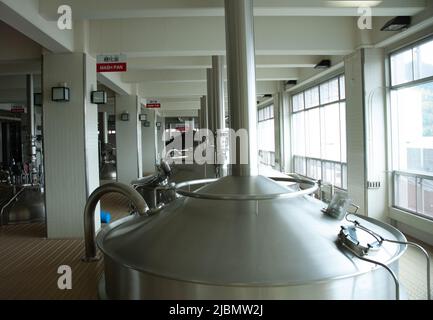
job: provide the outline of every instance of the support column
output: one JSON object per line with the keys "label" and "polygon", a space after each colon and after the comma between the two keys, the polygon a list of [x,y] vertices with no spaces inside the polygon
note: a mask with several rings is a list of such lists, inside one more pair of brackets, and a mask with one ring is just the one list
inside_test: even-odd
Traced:
{"label": "support column", "polygon": [[[360,213],[383,221],[387,221],[387,206],[386,147],[385,116],[386,112],[385,93],[385,87],[384,54],[382,49],[361,49],[345,59],[346,91],[346,117],[347,137],[347,159],[348,167],[347,174],[349,195],[356,205],[360,205]],[[373,183],[380,182],[380,187],[372,188]]]}
{"label": "support column", "polygon": [[[116,95],[116,132],[117,176],[118,182],[128,184],[142,176],[142,156],[141,152],[142,148],[142,129],[141,122],[139,122],[138,115],[141,111],[140,97],[136,95]],[[126,121],[122,120],[122,114],[128,114],[130,118]]]}
{"label": "support column", "polygon": [[[66,54],[44,54],[43,59],[43,120],[45,178],[47,224],[48,238],[80,238],[84,236],[83,214],[85,205],[88,197],[99,185],[98,138],[98,123],[97,106],[90,102],[91,91],[97,89],[96,72],[96,60],[86,54],[80,53],[68,53]],[[70,90],[70,102],[58,102],[52,101],[52,89],[60,84],[65,84]],[[99,206],[95,215],[96,230],[100,228]]]}
{"label": "support column", "polygon": [[283,92],[280,91],[273,94],[274,118],[275,140],[275,169],[280,171],[282,169],[283,165],[282,161],[283,157],[283,150],[285,146],[282,143],[284,138],[282,132],[284,127],[282,126],[283,106]]}
{"label": "support column", "polygon": [[155,110],[142,108],[141,114],[147,114],[148,128],[141,124],[142,140],[142,165],[143,163],[142,175],[148,175],[154,173],[156,168],[155,167],[157,163],[157,159],[156,122],[156,114]]}

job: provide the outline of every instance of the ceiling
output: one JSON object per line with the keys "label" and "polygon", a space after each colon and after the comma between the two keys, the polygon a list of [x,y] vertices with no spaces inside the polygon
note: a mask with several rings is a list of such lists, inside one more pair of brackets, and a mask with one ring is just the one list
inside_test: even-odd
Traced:
{"label": "ceiling", "polygon": [[[0,19],[27,36],[28,50],[12,45],[8,48],[2,48],[5,52],[13,50],[27,52],[14,55],[13,63],[20,64],[12,68],[22,72],[24,60],[33,70],[43,48],[53,52],[75,51],[85,51],[94,56],[99,54],[122,53],[128,56],[128,72],[104,79],[103,83],[116,91],[137,91],[143,97],[161,98],[166,109],[199,109],[199,97],[206,94],[206,69],[211,67],[211,55],[225,55],[225,31],[223,1],[219,0],[36,0],[17,1],[13,0],[0,0]],[[257,91],[258,95],[273,94],[288,80],[302,80],[318,72],[313,67],[323,59],[330,59],[334,65],[360,46],[374,45],[396,34],[379,31],[381,26],[389,19],[398,15],[408,15],[413,17],[414,23],[419,23],[433,15],[433,0],[332,1],[320,0],[254,0],[257,77]],[[74,22],[73,31],[60,31],[55,27],[59,15],[57,11],[60,5],[71,5]],[[356,26],[359,18],[358,6],[367,4],[372,6],[373,30],[361,30]],[[11,31],[0,23],[0,34]],[[0,64],[9,59],[0,52]]]}

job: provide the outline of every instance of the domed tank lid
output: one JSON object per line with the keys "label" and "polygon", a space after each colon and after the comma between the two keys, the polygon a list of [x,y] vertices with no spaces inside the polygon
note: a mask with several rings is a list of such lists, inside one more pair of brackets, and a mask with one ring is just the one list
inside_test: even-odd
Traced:
{"label": "domed tank lid", "polygon": [[260,196],[274,194],[281,194],[291,192],[287,188],[275,182],[269,178],[262,176],[241,176],[237,177],[233,176],[227,176],[218,180],[199,189],[196,193],[201,193],[219,195],[243,195]]}
{"label": "domed tank lid", "polygon": [[[351,254],[339,248],[336,241],[341,226],[346,221],[338,221],[320,212],[325,204],[311,197],[300,197],[288,199],[281,198],[260,201],[210,200],[184,197],[176,200],[159,212],[150,217],[132,217],[101,232],[98,236],[98,245],[105,254],[122,266],[162,277],[179,280],[222,285],[248,285],[257,286],[302,284],[346,277],[371,270],[375,266],[353,258]],[[288,190],[271,180],[263,177],[227,177],[201,189],[199,192],[233,194],[243,186],[251,194],[266,193],[268,189],[273,193]],[[386,243],[384,249],[376,253],[374,258],[387,263],[398,257],[402,250],[399,245]],[[385,237],[401,239],[402,235],[392,227],[360,218],[370,228]]]}

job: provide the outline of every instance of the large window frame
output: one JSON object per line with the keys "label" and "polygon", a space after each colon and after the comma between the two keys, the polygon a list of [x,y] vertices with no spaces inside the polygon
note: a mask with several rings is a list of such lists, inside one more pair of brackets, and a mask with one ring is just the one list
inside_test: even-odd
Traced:
{"label": "large window frame", "polygon": [[[402,169],[399,164],[396,164],[396,153],[398,153],[395,146],[398,134],[395,133],[394,114],[394,100],[399,90],[414,88],[433,83],[433,74],[424,77],[420,74],[420,70],[416,70],[416,63],[420,63],[415,55],[415,50],[426,44],[433,43],[433,35],[425,38],[388,53],[389,98],[390,144],[390,165],[392,174],[391,179],[391,209],[396,209],[416,217],[427,219],[433,222],[433,216],[424,214],[425,198],[425,193],[430,190],[433,183],[433,173],[423,172],[406,168]],[[397,76],[393,74],[393,59],[399,55],[407,54],[410,59],[411,68],[405,71],[409,71],[410,79],[401,80],[398,76],[401,71],[397,71]],[[407,180],[407,185],[406,192],[401,193],[400,180]],[[407,202],[406,206],[401,203]],[[402,196],[406,201],[401,200]]]}
{"label": "large window frame", "polygon": [[269,104],[258,108],[257,112],[258,126],[258,131],[261,124],[265,124],[267,122],[273,122],[274,131],[274,151],[264,150],[260,149],[260,142],[259,145],[258,152],[259,160],[261,164],[275,168],[276,163],[275,160],[275,120],[274,103]]}
{"label": "large window frame", "polygon": [[[291,95],[291,106],[290,110],[291,114],[292,144],[292,171],[306,177],[332,184],[338,189],[347,190],[347,155],[345,117],[346,108],[345,79],[344,72],[337,75],[326,79],[317,84],[308,87]],[[295,131],[300,130],[295,123],[294,117],[302,117],[303,126],[304,136],[307,136],[307,120],[305,120],[308,114],[314,112],[315,109],[318,114],[319,120],[319,127],[317,135],[319,136],[320,153],[315,156],[307,156],[307,152],[305,149],[303,156],[296,153],[297,146],[296,135]],[[322,137],[322,130],[325,120],[323,116],[329,107],[337,107],[339,116],[339,160],[331,159],[324,156],[324,140],[325,133]],[[338,96],[330,97],[330,93],[329,86],[338,87]],[[308,137],[304,137],[304,146],[306,150]],[[310,105],[306,106],[306,101],[310,102]],[[344,131],[341,124],[344,123]],[[328,85],[328,92],[325,91]],[[315,120],[317,121],[317,114]]]}

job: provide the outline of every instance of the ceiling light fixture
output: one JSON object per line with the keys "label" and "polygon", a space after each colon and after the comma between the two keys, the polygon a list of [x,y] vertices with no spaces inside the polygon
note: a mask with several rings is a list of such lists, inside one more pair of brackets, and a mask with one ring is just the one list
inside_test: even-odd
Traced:
{"label": "ceiling light fixture", "polygon": [[336,0],[332,1],[328,0],[324,2],[326,7],[327,6],[338,7],[347,8],[368,7],[374,7],[379,5],[383,1],[375,0],[358,1],[342,0],[340,1]]}

